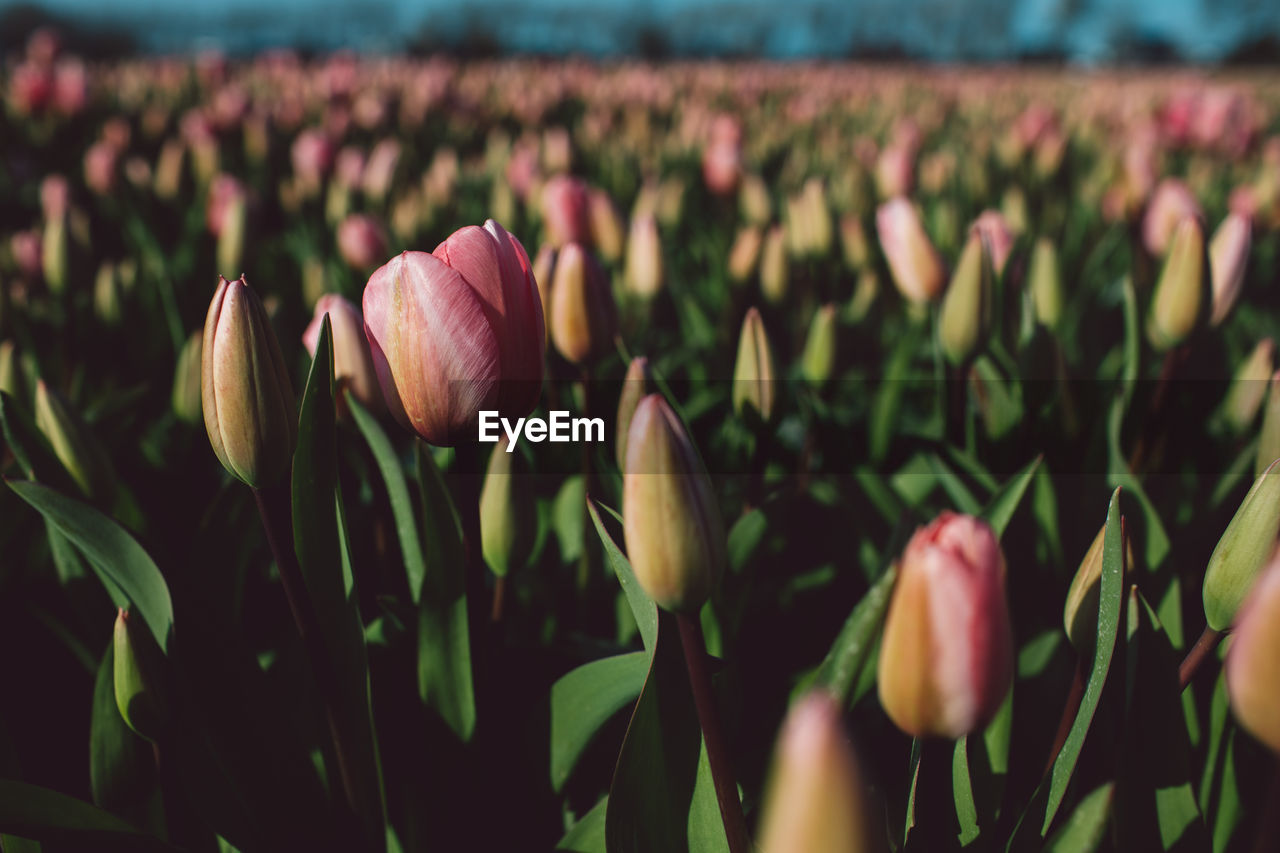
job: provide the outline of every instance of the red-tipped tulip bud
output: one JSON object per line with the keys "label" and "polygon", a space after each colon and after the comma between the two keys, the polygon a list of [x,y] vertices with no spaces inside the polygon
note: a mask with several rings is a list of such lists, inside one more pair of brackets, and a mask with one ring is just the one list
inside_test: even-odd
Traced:
{"label": "red-tipped tulip bud", "polygon": [[579,244],[571,242],[561,250],[556,261],[550,296],[551,306],[550,328],[552,341],[558,352],[572,364],[583,365],[606,353],[610,348],[617,329],[616,311],[607,275],[597,259]]}
{"label": "red-tipped tulip bud", "polygon": [[1274,460],[1255,481],[1215,548],[1206,568],[1203,589],[1204,608],[1209,627],[1217,631],[1226,631],[1235,622],[1238,611],[1261,570],[1273,552],[1280,529],[1280,473]]}
{"label": "red-tipped tulip bud", "polygon": [[924,304],[936,298],[944,285],[945,273],[941,260],[925,232],[915,209],[906,198],[898,197],[882,204],[877,210],[876,220],[878,236],[895,284],[905,298],[914,304]]}
{"label": "red-tipped tulip bud", "polygon": [[1155,287],[1147,323],[1148,338],[1157,350],[1167,350],[1181,344],[1208,318],[1212,304],[1212,285],[1203,224],[1197,218],[1187,218],[1178,226],[1163,269]]}
{"label": "red-tipped tulip bud", "polygon": [[992,528],[977,518],[946,512],[913,535],[899,563],[899,576],[889,607],[881,647],[878,672],[880,701],[890,718],[902,731],[917,737],[936,736],[955,739],[979,729],[992,718],[1011,686],[1013,667],[1010,619],[1005,593],[1005,562]]}
{"label": "red-tipped tulip bud", "polygon": [[1255,584],[1241,612],[1226,658],[1225,671],[1227,690],[1233,713],[1243,728],[1274,752],[1280,753],[1280,656],[1275,652],[1280,646],[1280,560],[1274,556]]}
{"label": "red-tipped tulip bud", "polygon": [[1054,243],[1046,237],[1041,237],[1036,242],[1032,251],[1028,276],[1028,286],[1036,318],[1039,323],[1049,329],[1056,328],[1062,317],[1064,298],[1057,249]]}
{"label": "red-tipped tulip bud", "polygon": [[[314,359],[325,314],[330,317],[334,361],[333,368],[336,381],[340,389],[347,389],[366,408],[379,415],[385,408],[369,343],[364,331],[364,322],[358,307],[340,295],[326,294],[319,298],[315,306],[313,319],[304,332],[301,340],[309,353]],[[339,413],[345,413],[345,398],[339,392],[337,405]]]}
{"label": "red-tipped tulip bud", "polygon": [[1269,383],[1274,371],[1275,344],[1271,338],[1263,338],[1237,371],[1228,390],[1223,406],[1223,411],[1227,424],[1234,433],[1242,433],[1252,425],[1268,393]]}
{"label": "red-tipped tulip bud", "polygon": [[991,325],[991,310],[993,283],[993,273],[989,245],[983,234],[975,228],[972,232],[961,255],[943,300],[939,318],[938,336],[943,353],[955,366],[963,365],[975,356],[986,341]]}
{"label": "red-tipped tulip bud", "polygon": [[192,424],[200,422],[202,415],[202,393],[201,389],[202,377],[201,363],[202,351],[202,330],[197,330],[188,339],[179,353],[175,370],[171,399],[172,409],[179,419]]}
{"label": "red-tipped tulip bud", "polygon": [[772,352],[762,319],[757,309],[753,307],[746,313],[740,335],[739,346],[735,366],[732,398],[735,411],[742,417],[746,417],[750,411],[767,423],[775,411],[776,373]]}
{"label": "red-tipped tulip bud", "polygon": [[115,474],[108,455],[82,418],[62,395],[41,380],[37,384],[35,400],[35,423],[48,440],[59,460],[89,499],[99,504],[110,504],[115,492]]}
{"label": "red-tipped tulip bud", "polygon": [[158,738],[168,721],[167,703],[159,684],[162,661],[161,652],[148,631],[135,626],[135,621],[125,609],[120,608],[115,622],[113,641],[113,687],[117,707],[126,724],[139,735],[150,740]]}
{"label": "red-tipped tulip bud", "polygon": [[637,356],[629,365],[624,380],[619,402],[616,423],[616,455],[620,471],[625,468],[627,440],[632,419],[641,399],[653,391],[653,380],[647,358]]}
{"label": "red-tipped tulip bud", "polygon": [[883,849],[858,763],[841,721],[839,703],[826,692],[814,691],[801,700],[790,710],[779,737],[761,817],[758,849],[766,853],[862,853]]}
{"label": "red-tipped tulip bud", "polygon": [[656,219],[650,216],[636,218],[631,225],[627,245],[625,280],[628,291],[643,299],[653,298],[662,288],[664,281],[664,267],[661,241],[659,236]]}
{"label": "red-tipped tulip bud", "polygon": [[624,529],[628,555],[637,579],[648,596],[666,610],[695,615],[716,585],[725,561],[725,536],[723,523],[709,477],[680,420],[661,396],[655,394],[645,397],[637,407],[629,430],[623,488]]}
{"label": "red-tipped tulip bud", "polygon": [[377,266],[385,258],[388,246],[387,236],[381,224],[371,216],[356,213],[345,218],[338,227],[336,240],[339,253],[348,266],[357,271],[369,270]]}
{"label": "red-tipped tulip bud", "polygon": [[1217,326],[1225,320],[1238,298],[1243,285],[1251,244],[1251,226],[1249,218],[1238,213],[1231,213],[1223,221],[1215,232],[1210,244],[1209,255],[1212,275],[1213,305],[1210,321],[1212,326]]}
{"label": "red-tipped tulip bud", "polygon": [[234,476],[255,489],[274,483],[288,474],[297,428],[295,401],[284,359],[262,302],[244,279],[229,281],[222,277],[210,305],[203,332],[201,358],[203,415],[212,448],[223,466]]}

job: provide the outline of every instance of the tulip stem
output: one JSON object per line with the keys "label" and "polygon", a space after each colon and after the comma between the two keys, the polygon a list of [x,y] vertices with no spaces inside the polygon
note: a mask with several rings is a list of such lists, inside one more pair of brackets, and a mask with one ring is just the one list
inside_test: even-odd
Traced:
{"label": "tulip stem", "polygon": [[1206,626],[1203,633],[1189,652],[1179,668],[1179,680],[1180,690],[1184,690],[1190,683],[1199,667],[1216,647],[1223,633]]}
{"label": "tulip stem", "polygon": [[287,487],[271,486],[253,491],[270,549],[274,557],[289,606],[311,667],[318,692],[325,706],[328,725],[347,812],[340,820],[347,824],[352,838],[357,838],[355,789],[351,775],[351,755],[337,709],[338,687],[318,619],[306,590],[306,584],[293,547],[293,531],[289,491]]}
{"label": "tulip stem", "polygon": [[704,638],[699,624],[687,614],[676,614],[694,699],[730,853],[750,853],[751,847],[739,798],[730,755],[725,742],[707,664]]}

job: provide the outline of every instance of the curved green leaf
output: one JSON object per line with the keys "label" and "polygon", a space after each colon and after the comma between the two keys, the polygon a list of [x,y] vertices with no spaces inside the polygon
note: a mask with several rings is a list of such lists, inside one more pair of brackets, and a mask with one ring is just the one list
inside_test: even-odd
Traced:
{"label": "curved green leaf", "polygon": [[606,530],[601,519],[595,502],[588,499],[587,504],[589,512],[603,546],[606,558],[613,569],[632,609],[640,632],[645,649],[652,653],[657,638],[658,618],[657,607],[640,586],[627,558],[618,547],[612,537]]}
{"label": "curved green leaf", "polygon": [[64,495],[46,486],[30,481],[9,480],[6,484],[25,501],[43,514],[56,529],[80,549],[109,590],[112,583],[126,595],[146,623],[162,649],[169,651],[173,629],[173,608],[168,588],[163,576],[147,553],[127,531],[110,518],[87,504]]}
{"label": "curved green leaf", "polygon": [[601,659],[582,665],[563,676],[552,687],[550,697],[551,726],[550,771],[553,790],[560,791],[580,756],[598,729],[615,714],[638,696],[644,684],[649,666],[650,654],[640,651]]}
{"label": "curved green leaf", "polygon": [[897,574],[896,562],[890,565],[854,608],[820,666],[814,683],[827,689],[839,698],[843,705],[851,701],[858,675],[866,664],[876,644],[888,607]]}
{"label": "curved green leaf", "polygon": [[176,849],[158,839],[144,834],[120,818],[85,802],[49,789],[13,780],[0,780],[0,832],[37,840],[54,840],[80,845],[81,849],[145,851],[171,851]]}
{"label": "curved green leaf", "polygon": [[996,534],[997,538],[1001,538],[1033,480],[1044,457],[1039,456],[1003,484],[981,511],[980,516],[991,525]]}
{"label": "curved green leaf", "polygon": [[1044,849],[1045,853],[1093,853],[1101,846],[1114,801],[1114,783],[1108,782],[1085,796],[1060,830],[1049,840]]}
{"label": "curved green leaf", "polygon": [[556,849],[576,853],[606,853],[605,825],[608,800],[607,794],[569,830],[557,845]]}

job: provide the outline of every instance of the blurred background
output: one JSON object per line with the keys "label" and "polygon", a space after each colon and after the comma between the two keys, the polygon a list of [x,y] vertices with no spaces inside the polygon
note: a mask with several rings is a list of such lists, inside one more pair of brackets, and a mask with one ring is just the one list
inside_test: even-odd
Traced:
{"label": "blurred background", "polygon": [[1280,56],[1280,4],[1263,0],[857,0],[657,0],[643,4],[609,0],[479,0],[463,3],[446,0],[270,0],[198,0],[184,4],[161,0],[46,0],[40,3],[0,3],[0,44],[12,48],[36,25],[55,22],[72,31],[82,54],[185,51],[214,48],[237,54],[280,45],[323,51],[345,46],[363,51],[444,50],[472,55],[515,53],[664,57],[693,55],[989,61],[1006,60],[1062,61],[1083,64],[1186,61],[1216,63],[1275,62]]}

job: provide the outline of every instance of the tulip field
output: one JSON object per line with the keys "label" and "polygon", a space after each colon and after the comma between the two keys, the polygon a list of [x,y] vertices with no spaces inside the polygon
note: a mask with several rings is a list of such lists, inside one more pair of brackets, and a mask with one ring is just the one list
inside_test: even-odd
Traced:
{"label": "tulip field", "polygon": [[581,853],[825,853],[829,851],[1278,851],[1280,839],[1280,77],[1260,71],[622,61],[267,54],[88,61],[42,29],[0,63],[0,851],[577,851]]}

